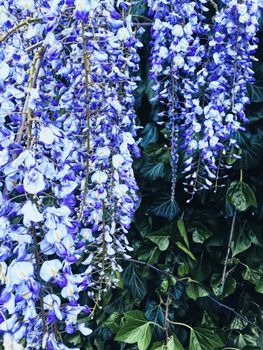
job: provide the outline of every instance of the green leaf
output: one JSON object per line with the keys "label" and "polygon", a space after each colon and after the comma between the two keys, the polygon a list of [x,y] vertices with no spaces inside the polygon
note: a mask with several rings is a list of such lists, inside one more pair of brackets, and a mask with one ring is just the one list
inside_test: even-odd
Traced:
{"label": "green leaf", "polygon": [[174,219],[179,215],[180,211],[180,209],[178,205],[175,201],[171,201],[171,199],[170,199],[163,201],[161,200],[156,203],[153,204],[153,208],[151,209],[151,213],[157,216],[160,216],[165,218],[169,220],[173,220]]}
{"label": "green leaf", "polygon": [[140,143],[141,147],[145,147],[147,145],[151,143],[155,143],[157,141],[158,137],[158,130],[156,126],[151,122],[152,123],[148,123],[144,128],[142,134],[142,139]]}
{"label": "green leaf", "polygon": [[184,244],[178,241],[179,242],[176,242],[177,247],[180,249],[195,261],[196,261],[196,258],[195,257],[191,252],[185,245],[184,247]]}
{"label": "green leaf", "polygon": [[186,288],[186,292],[189,298],[194,299],[192,300],[196,300],[199,298],[204,297],[208,295],[210,295],[209,294],[206,288],[197,282],[193,281],[195,282],[190,281],[192,282],[188,282],[188,284]]}
{"label": "green leaf", "polygon": [[245,211],[248,207],[252,206],[257,207],[257,203],[255,195],[252,189],[247,184],[242,181],[236,181],[231,183],[227,192],[227,198],[228,202],[234,206],[237,210],[241,211]]}
{"label": "green leaf", "polygon": [[121,325],[122,315],[120,313],[116,312],[114,312],[105,322],[104,320],[104,325],[108,327],[113,333],[117,333]]}
{"label": "green leaf", "polygon": [[263,281],[258,281],[256,284],[255,288],[256,292],[263,294]]}
{"label": "green leaf", "polygon": [[129,311],[124,314],[125,320],[124,326],[119,330],[115,338],[116,341],[121,341],[126,343],[131,344],[137,343],[139,350],[146,350],[151,342],[152,335],[152,331],[151,324],[146,318],[143,312],[135,310],[133,311]]}
{"label": "green leaf", "polygon": [[234,293],[237,284],[235,279],[230,277],[228,277],[225,281],[224,286],[222,283],[222,275],[220,274],[213,274],[211,278],[211,286],[216,296],[219,296],[224,298],[233,293]]}
{"label": "green leaf", "polygon": [[174,335],[172,336],[171,336],[167,344],[167,350],[184,350],[184,349],[181,343],[178,338]]}
{"label": "green leaf", "polygon": [[169,246],[169,235],[167,235],[167,229],[164,228],[164,229],[157,231],[153,232],[148,236],[149,240],[150,240],[157,245],[160,251],[166,251]]}
{"label": "green leaf", "polygon": [[165,173],[164,172],[164,163],[158,162],[160,163],[151,163],[149,162],[142,166],[142,167],[140,171],[143,176],[151,180],[156,180],[156,179],[164,177]]}
{"label": "green leaf", "polygon": [[196,328],[191,330],[190,335],[189,350],[215,350],[223,346],[224,344],[220,337],[218,336],[216,332],[202,328]]}
{"label": "green leaf", "polygon": [[163,342],[156,342],[152,345],[151,350],[165,350],[165,344],[164,346]]}
{"label": "green leaf", "polygon": [[189,242],[187,233],[184,222],[180,217],[177,222],[177,226],[180,234],[184,241],[187,247],[189,248]]}
{"label": "green leaf", "polygon": [[245,271],[243,271],[242,275],[245,281],[246,280],[250,282],[250,283],[255,284],[259,282],[262,279],[263,275],[263,271],[261,270],[252,269],[247,266],[246,267]]}
{"label": "green leaf", "polygon": [[233,242],[232,240],[231,246],[232,256],[234,257],[239,254],[245,251],[250,247],[252,243],[251,238],[247,235],[245,230],[241,228],[235,232]]}
{"label": "green leaf", "polygon": [[184,276],[189,273],[189,268],[187,264],[183,262],[179,264],[178,271],[179,276]]}
{"label": "green leaf", "polygon": [[248,91],[250,98],[251,102],[258,103],[263,102],[263,87],[255,84],[248,84]]}
{"label": "green leaf", "polygon": [[145,261],[151,264],[156,264],[158,261],[160,255],[160,251],[157,246],[153,248],[144,248],[138,251],[137,250],[138,259],[141,260]]}
{"label": "green leaf", "polygon": [[136,264],[131,262],[128,266],[124,271],[123,276],[123,282],[125,286],[129,289],[133,297],[138,299],[141,300],[145,297],[146,293],[146,288],[144,280],[142,278],[139,273],[139,267],[135,265]]}
{"label": "green leaf", "polygon": [[201,228],[197,228],[193,230],[192,238],[195,243],[201,243],[201,244],[205,242],[205,240],[214,235],[213,234],[213,233]]}

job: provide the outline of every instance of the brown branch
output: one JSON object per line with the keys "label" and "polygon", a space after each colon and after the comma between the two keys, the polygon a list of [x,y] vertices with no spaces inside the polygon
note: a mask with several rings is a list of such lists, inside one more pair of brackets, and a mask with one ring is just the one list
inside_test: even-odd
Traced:
{"label": "brown branch", "polygon": [[4,41],[5,40],[16,31],[22,27],[25,26],[29,25],[31,23],[37,22],[41,21],[41,19],[35,18],[28,18],[24,20],[23,20],[14,27],[4,34],[0,39],[0,43]]}
{"label": "brown branch", "polygon": [[30,89],[34,88],[36,86],[36,82],[38,77],[42,62],[45,50],[45,46],[43,46],[39,48],[39,49],[35,54],[32,63],[30,71],[30,75],[28,85],[28,90],[22,114],[23,118],[22,123],[17,134],[16,140],[14,140],[18,143],[20,143],[22,138],[23,132],[25,130],[26,124],[31,122],[31,112],[29,108],[28,108],[30,97]]}

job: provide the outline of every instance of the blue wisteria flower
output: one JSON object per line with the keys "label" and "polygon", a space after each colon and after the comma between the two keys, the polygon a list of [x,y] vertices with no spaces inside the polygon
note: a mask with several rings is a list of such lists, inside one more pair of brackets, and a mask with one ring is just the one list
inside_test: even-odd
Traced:
{"label": "blue wisteria flower", "polygon": [[[129,9],[132,3],[94,0],[63,0],[41,1],[37,4],[30,0],[14,0],[1,3],[0,106],[0,169],[3,180],[1,184],[0,251],[0,332],[4,333],[4,348],[22,349],[24,343],[26,349],[69,349],[62,341],[62,333],[79,332],[88,337],[92,331],[78,318],[90,312],[90,307],[96,307],[103,291],[115,283],[116,271],[121,271],[118,257],[126,257],[129,250],[126,234],[138,201],[136,184],[132,167],[132,153],[138,155],[138,147],[135,141],[136,131],[133,93],[136,88],[137,78],[131,73],[138,71],[139,58],[137,50],[141,45],[136,38]],[[90,306],[82,303],[86,299]]]}

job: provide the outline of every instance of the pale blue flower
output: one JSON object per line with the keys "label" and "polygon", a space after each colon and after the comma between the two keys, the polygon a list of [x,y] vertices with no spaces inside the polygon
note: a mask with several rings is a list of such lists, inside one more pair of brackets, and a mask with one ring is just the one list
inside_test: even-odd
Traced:
{"label": "pale blue flower", "polygon": [[8,268],[7,279],[8,277],[8,282],[10,285],[15,284],[19,284],[24,281],[25,281],[34,274],[34,270],[33,266],[31,262],[27,262],[21,261],[23,262],[17,262],[12,265]]}
{"label": "pale blue flower", "polygon": [[56,259],[52,260],[46,261],[45,260],[41,267],[40,271],[40,275],[41,279],[47,282],[51,280],[52,278],[56,277],[58,273],[62,268],[62,264],[60,260]]}
{"label": "pale blue flower", "polygon": [[32,222],[39,222],[43,220],[43,214],[40,213],[37,208],[36,204],[29,200],[22,206],[21,212],[24,216],[24,223],[27,225],[31,224],[29,223]]}
{"label": "pale blue flower", "polygon": [[26,174],[23,181],[23,185],[26,192],[33,194],[36,194],[44,190],[45,188],[45,184],[44,177],[41,173],[34,169],[33,169],[26,173]]}

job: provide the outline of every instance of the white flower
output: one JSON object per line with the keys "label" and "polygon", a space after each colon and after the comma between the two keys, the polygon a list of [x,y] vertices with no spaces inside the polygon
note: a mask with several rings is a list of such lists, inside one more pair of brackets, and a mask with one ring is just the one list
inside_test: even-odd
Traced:
{"label": "white flower", "polygon": [[91,180],[92,182],[101,184],[106,182],[108,177],[106,173],[102,171],[97,171],[92,175]]}
{"label": "white flower", "polygon": [[85,336],[86,336],[90,335],[93,331],[90,329],[86,327],[84,323],[80,323],[78,326],[79,331]]}
{"label": "white flower", "polygon": [[7,266],[5,262],[0,262],[0,283],[3,284],[4,284],[6,280],[6,276]]}
{"label": "white flower", "polygon": [[42,265],[41,269],[40,270],[40,278],[47,282],[52,278],[55,277],[62,268],[62,264],[58,259],[54,259],[54,260],[45,261]]}
{"label": "white flower", "polygon": [[98,0],[76,0],[75,2],[76,10],[79,11],[83,11],[88,12],[92,9],[95,9],[98,3]]}
{"label": "white flower", "polygon": [[116,185],[114,188],[114,194],[119,198],[120,198],[125,195],[128,191],[129,190],[128,186],[124,184],[119,184],[121,185]]}
{"label": "white flower", "polygon": [[189,143],[189,148],[192,149],[196,149],[197,147],[197,141],[195,140],[191,140]]}
{"label": "white flower", "polygon": [[199,132],[201,131],[201,124],[199,123],[194,123],[193,128],[194,132],[198,133]]}
{"label": "white flower", "polygon": [[9,157],[8,149],[4,149],[0,151],[0,166],[2,166],[8,163]]}
{"label": "white flower", "polygon": [[51,145],[54,142],[55,138],[54,134],[53,133],[49,127],[42,127],[39,134],[39,141],[40,141],[47,145]]}
{"label": "white flower", "polygon": [[117,36],[120,41],[125,41],[130,37],[130,33],[129,33],[128,29],[123,27],[124,28],[120,28],[117,33]]}
{"label": "white flower", "polygon": [[94,241],[94,237],[93,237],[91,229],[85,228],[83,229],[81,229],[80,233],[84,239],[85,240],[89,242],[93,242]]}
{"label": "white flower", "polygon": [[114,155],[112,158],[112,163],[114,168],[119,168],[124,162],[124,157],[121,155]]}
{"label": "white flower", "polygon": [[199,147],[199,149],[202,149],[207,148],[208,144],[208,142],[204,140],[200,140],[198,143]]}
{"label": "white flower", "polygon": [[181,68],[183,67],[185,62],[183,57],[180,55],[176,55],[173,60],[173,64],[177,67]]}
{"label": "white flower", "polygon": [[34,271],[34,269],[32,263],[28,262],[22,262],[17,262],[9,267],[8,270],[8,282],[11,284],[19,284],[24,281],[28,279],[29,277],[33,275]]}
{"label": "white flower", "polygon": [[245,15],[247,12],[247,6],[244,2],[243,4],[239,4],[237,5],[238,13],[242,15]]}
{"label": "white flower", "polygon": [[3,342],[4,350],[22,350],[25,348],[15,340],[13,335],[10,333],[5,332],[3,336]]}
{"label": "white flower", "polygon": [[9,65],[5,62],[1,62],[0,65],[0,81],[4,81],[9,75],[10,71]]}
{"label": "white flower", "polygon": [[60,320],[62,320],[62,315],[60,309],[61,301],[60,299],[57,295],[53,294],[48,294],[50,295],[46,295],[43,299],[44,305],[44,309],[47,310],[54,310],[56,317]]}
{"label": "white flower", "polygon": [[39,212],[35,203],[32,203],[29,199],[23,206],[21,210],[21,211],[24,216],[24,223],[32,221],[33,222],[39,222],[43,220],[43,215]]}
{"label": "white flower", "polygon": [[34,0],[17,0],[17,5],[20,9],[24,10],[28,10],[32,12],[35,9]]}
{"label": "white flower", "polygon": [[163,59],[167,58],[169,53],[168,54],[168,50],[165,46],[161,46],[159,52],[159,57],[161,58],[165,58]]}
{"label": "white flower", "polygon": [[211,147],[215,147],[219,141],[219,138],[215,136],[211,137],[211,138],[209,142]]}
{"label": "white flower", "polygon": [[36,194],[44,190],[45,186],[45,183],[43,175],[41,173],[34,169],[33,169],[27,173],[26,174],[23,181],[23,185],[26,192],[33,194]]}
{"label": "white flower", "polygon": [[96,151],[97,156],[101,159],[104,159],[109,157],[110,155],[110,149],[106,146],[102,147],[98,147]]}
{"label": "white flower", "polygon": [[67,230],[66,226],[62,224],[58,224],[56,229],[50,229],[46,235],[45,238],[50,244],[59,243],[67,234]]}
{"label": "white flower", "polygon": [[63,298],[69,298],[73,296],[76,291],[77,293],[77,287],[73,284],[68,282],[66,286],[63,288],[62,289],[61,294]]}
{"label": "white flower", "polygon": [[131,145],[135,143],[135,141],[131,133],[130,132],[127,132],[123,133],[123,141],[126,142],[126,143]]}
{"label": "white flower", "polygon": [[28,104],[29,108],[34,109],[36,105],[37,100],[39,100],[40,99],[39,92],[37,88],[30,88],[28,92],[29,92],[29,100]]}
{"label": "white flower", "polygon": [[178,37],[184,36],[183,35],[183,27],[181,25],[177,24],[173,27],[172,31],[172,35]]}
{"label": "white flower", "polygon": [[34,301],[31,299],[29,300],[28,301],[28,302],[24,316],[24,320],[32,320],[36,318],[37,314]]}

